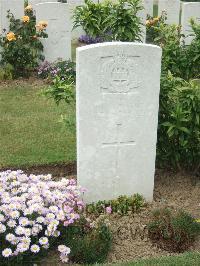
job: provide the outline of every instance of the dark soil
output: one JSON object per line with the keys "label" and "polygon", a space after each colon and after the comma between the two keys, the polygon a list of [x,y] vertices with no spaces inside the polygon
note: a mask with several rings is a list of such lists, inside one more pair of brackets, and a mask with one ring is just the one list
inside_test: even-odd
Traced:
{"label": "dark soil", "polygon": [[0,84],[2,88],[8,87],[23,86],[27,86],[27,84],[34,86],[41,86],[47,84],[47,81],[42,79],[38,79],[37,77],[33,76],[32,77],[25,79],[26,78],[22,78],[11,80],[4,80],[6,81],[0,80]]}
{"label": "dark soil", "polygon": [[[27,174],[33,174],[37,175],[44,174],[52,174],[52,175],[54,178],[59,177],[64,177],[74,175],[76,175],[76,162],[71,162],[73,163],[64,164],[40,165],[28,167],[19,167],[21,168],[13,167],[8,167],[12,170],[17,170],[19,169],[23,171]],[[2,168],[1,167],[0,171],[4,171],[8,169],[8,168]]]}

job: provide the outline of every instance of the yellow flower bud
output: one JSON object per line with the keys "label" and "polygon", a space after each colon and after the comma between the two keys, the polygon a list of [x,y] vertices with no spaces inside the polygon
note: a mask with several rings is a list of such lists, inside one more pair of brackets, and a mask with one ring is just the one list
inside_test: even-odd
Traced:
{"label": "yellow flower bud", "polygon": [[42,31],[43,30],[47,27],[48,23],[47,21],[40,21],[36,26],[36,27],[38,31]]}
{"label": "yellow flower bud", "polygon": [[30,20],[29,16],[24,16],[23,15],[22,20],[24,23],[28,23]]}
{"label": "yellow flower bud", "polygon": [[12,41],[16,40],[16,37],[14,33],[12,32],[8,32],[10,33],[7,33],[6,37],[9,42]]}
{"label": "yellow flower bud", "polygon": [[29,6],[26,6],[25,11],[29,12],[33,10],[32,6],[31,5],[27,5]]}

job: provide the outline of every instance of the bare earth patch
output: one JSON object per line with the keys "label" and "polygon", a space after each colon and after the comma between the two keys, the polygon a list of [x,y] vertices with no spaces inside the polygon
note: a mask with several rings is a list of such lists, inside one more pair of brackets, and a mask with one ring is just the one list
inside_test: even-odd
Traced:
{"label": "bare earth patch", "polygon": [[1,88],[10,87],[23,86],[27,86],[28,84],[34,86],[42,86],[48,83],[45,81],[47,80],[39,79],[38,78],[33,76],[34,77],[26,78],[28,79],[22,78],[17,79],[13,80],[10,80],[0,81],[0,87],[1,85],[0,90]]}
{"label": "bare earth patch", "polygon": [[[170,255],[175,255],[158,248],[149,241],[146,226],[151,216],[152,210],[161,207],[180,208],[192,214],[196,218],[200,218],[200,187],[196,177],[194,177],[182,174],[177,174],[161,171],[156,174],[155,180],[154,201],[150,205],[141,212],[132,216],[116,217],[112,216],[111,221],[111,225],[114,236],[114,240],[113,249],[109,256],[109,262],[126,261],[142,258],[156,257]],[[200,238],[191,249],[192,250],[200,251]]]}

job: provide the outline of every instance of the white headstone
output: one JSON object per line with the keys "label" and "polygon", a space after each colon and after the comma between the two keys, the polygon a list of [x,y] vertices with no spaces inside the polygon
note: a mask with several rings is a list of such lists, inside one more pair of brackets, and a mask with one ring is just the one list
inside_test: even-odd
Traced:
{"label": "white headstone", "polygon": [[151,16],[153,16],[153,0],[144,0],[144,6],[147,14]]}
{"label": "white headstone", "polygon": [[193,33],[190,23],[190,19],[193,18],[199,23],[200,23],[200,3],[196,2],[194,3],[182,3],[182,18],[181,16],[182,33],[186,36],[185,42],[186,44],[190,44],[194,37],[192,36],[187,36]]}
{"label": "white headstone", "polygon": [[[72,28],[73,28],[73,16],[75,8],[80,5],[84,5],[84,0],[68,0],[70,11],[70,16]],[[77,28],[72,30],[71,37],[72,37],[72,41],[77,41],[81,35],[85,35],[86,34],[82,27],[77,27]]]}
{"label": "white headstone", "polygon": [[167,15],[167,18],[166,23],[171,24],[179,24],[180,8],[180,0],[159,0],[158,3],[158,14],[161,15],[162,13],[162,11],[166,11]]}
{"label": "white headstone", "polygon": [[141,0],[141,6],[143,6],[143,9],[138,12],[138,17],[139,15],[142,24],[141,27],[141,41],[144,42],[146,41],[146,22],[147,12],[145,8],[144,0]]}
{"label": "white headstone", "polygon": [[107,200],[115,198],[121,195],[131,195],[135,193],[141,193],[147,200],[152,200],[153,195],[157,130],[157,123],[159,99],[161,61],[161,48],[153,45],[139,43],[113,42],[85,46],[77,49],[77,100],[77,164],[78,183],[88,190],[85,196],[86,202],[92,202],[100,200]]}
{"label": "white headstone", "polygon": [[71,24],[69,8],[68,4],[52,2],[48,2],[35,5],[36,14],[36,18],[37,24],[41,21],[47,21],[48,24],[47,29],[48,38],[42,40],[44,47],[44,53],[46,61],[53,62],[59,58],[65,60],[71,59]]}
{"label": "white headstone", "polygon": [[0,32],[1,34],[4,29],[7,31],[9,30],[9,21],[7,17],[7,11],[10,10],[10,11],[14,16],[16,19],[20,19],[24,14],[24,0],[0,0]]}

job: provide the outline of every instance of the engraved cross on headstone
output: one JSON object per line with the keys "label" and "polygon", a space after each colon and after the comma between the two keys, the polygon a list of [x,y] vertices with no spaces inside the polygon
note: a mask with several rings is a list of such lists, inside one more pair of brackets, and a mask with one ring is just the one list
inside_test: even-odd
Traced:
{"label": "engraved cross on headstone", "polygon": [[136,144],[136,142],[134,140],[124,141],[120,139],[120,131],[122,127],[122,123],[118,123],[116,124],[117,128],[117,140],[112,142],[108,142],[102,143],[102,147],[105,148],[117,147],[116,148],[117,150],[115,154],[115,178],[113,181],[113,188],[114,196],[116,196],[115,194],[117,190],[117,187],[119,183],[120,177],[119,173],[120,169],[120,153],[122,149],[128,146],[135,146]]}

